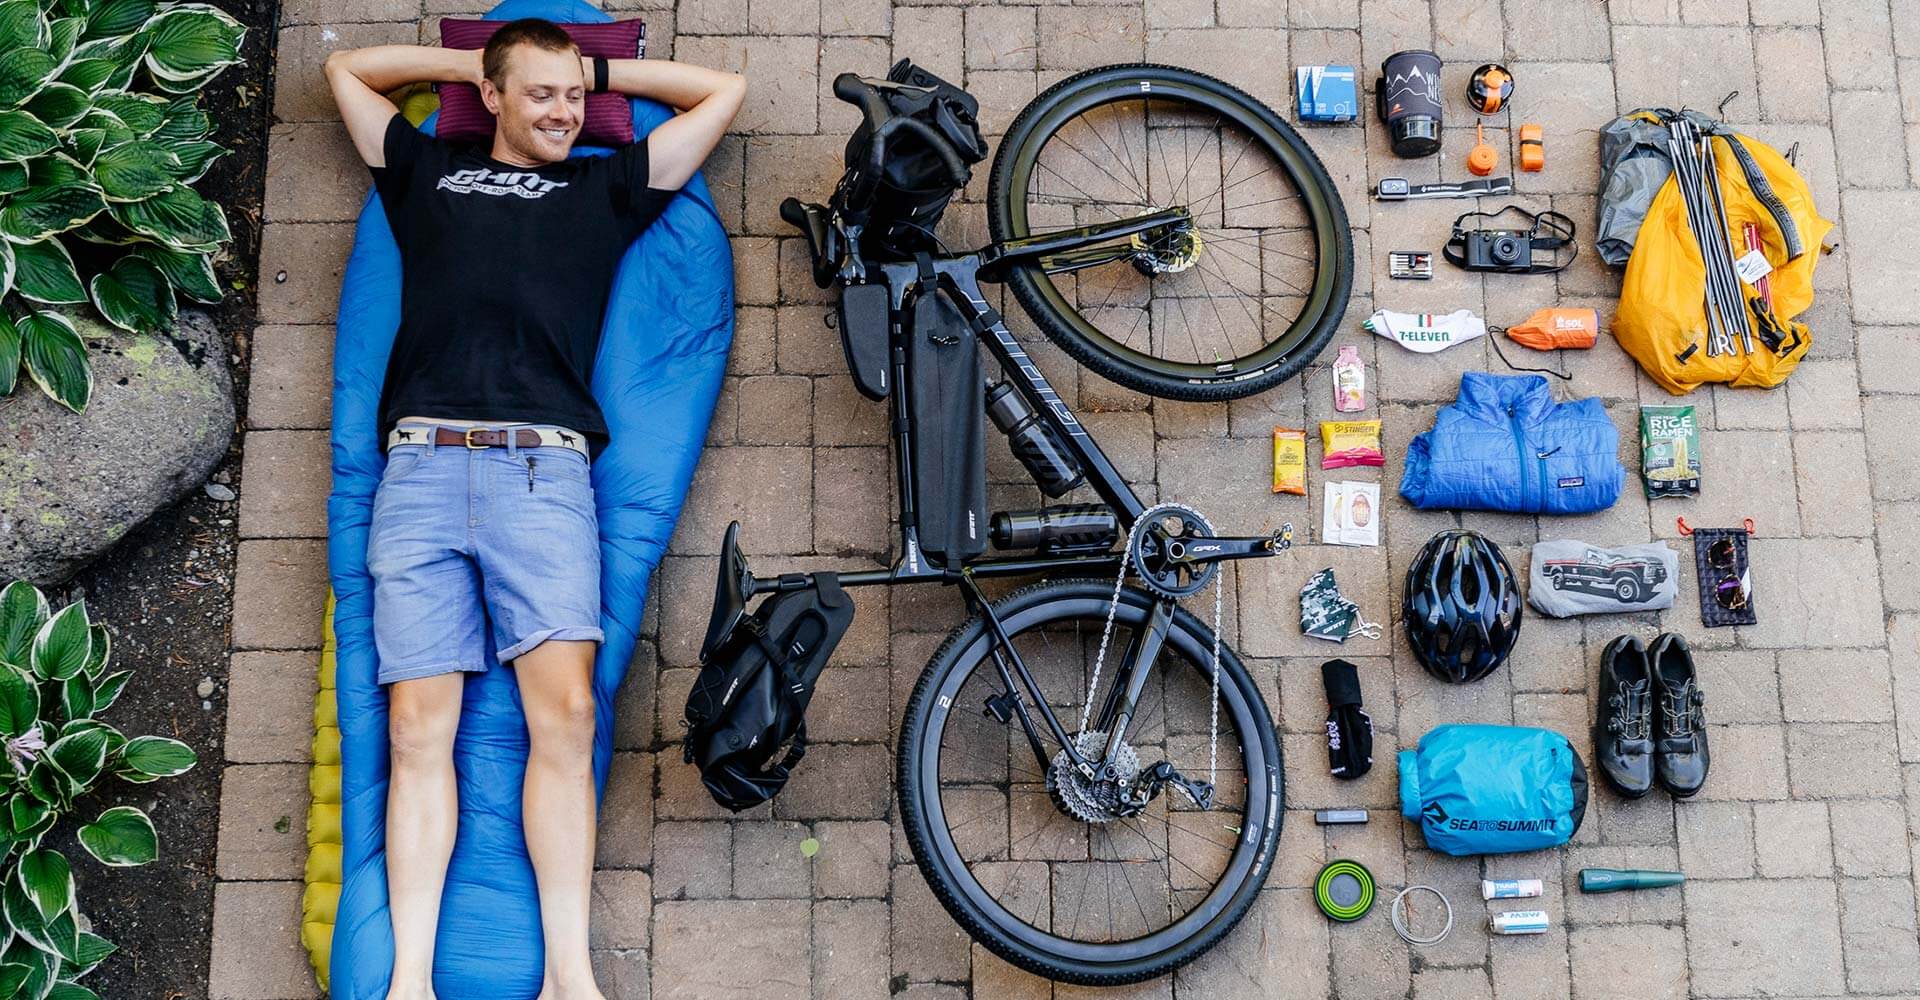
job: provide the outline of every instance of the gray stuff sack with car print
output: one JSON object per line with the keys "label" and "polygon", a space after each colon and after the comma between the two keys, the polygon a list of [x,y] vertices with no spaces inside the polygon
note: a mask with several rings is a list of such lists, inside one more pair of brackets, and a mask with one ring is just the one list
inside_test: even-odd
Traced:
{"label": "gray stuff sack with car print", "polygon": [[1604,548],[1572,539],[1540,541],[1532,549],[1529,603],[1547,616],[1561,618],[1584,614],[1634,612],[1670,608],[1677,597],[1678,554],[1662,542]]}

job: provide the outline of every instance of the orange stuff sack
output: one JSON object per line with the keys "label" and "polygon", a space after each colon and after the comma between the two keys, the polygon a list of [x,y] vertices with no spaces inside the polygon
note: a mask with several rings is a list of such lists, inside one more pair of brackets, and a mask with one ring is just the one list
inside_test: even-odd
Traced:
{"label": "orange stuff sack", "polygon": [[1573,349],[1591,348],[1597,340],[1599,325],[1597,310],[1589,308],[1545,308],[1538,310],[1522,323],[1508,328],[1506,332],[1511,340],[1528,348],[1544,351],[1566,348]]}

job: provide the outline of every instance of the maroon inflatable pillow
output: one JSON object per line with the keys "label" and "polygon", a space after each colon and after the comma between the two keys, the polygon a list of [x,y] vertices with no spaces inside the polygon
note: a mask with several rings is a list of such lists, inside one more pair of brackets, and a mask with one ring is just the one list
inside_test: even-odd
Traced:
{"label": "maroon inflatable pillow", "polygon": [[[496,127],[494,116],[486,109],[476,85],[461,83],[443,83],[438,86],[441,105],[435,133],[440,138],[463,142],[490,142]],[[585,57],[644,58],[645,26],[640,18],[602,23],[565,23],[560,25],[574,40]],[[589,145],[619,147],[635,141],[629,101],[623,94],[590,92],[585,98],[584,121],[579,141]],[[441,20],[442,47],[475,51],[482,48],[495,32],[509,21],[448,18]]]}

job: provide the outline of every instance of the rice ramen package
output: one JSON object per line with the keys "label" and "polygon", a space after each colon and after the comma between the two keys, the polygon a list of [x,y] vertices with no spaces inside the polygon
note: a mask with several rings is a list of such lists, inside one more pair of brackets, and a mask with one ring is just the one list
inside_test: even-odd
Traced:
{"label": "rice ramen package", "polygon": [[1330,469],[1357,466],[1384,466],[1384,456],[1381,444],[1381,420],[1366,421],[1323,421],[1320,425],[1323,448],[1322,469]]}
{"label": "rice ramen package", "polygon": [[1647,498],[1693,496],[1698,494],[1701,484],[1700,440],[1694,405],[1643,406],[1640,412],[1643,481]]}
{"label": "rice ramen package", "polygon": [[1301,429],[1292,429],[1275,426],[1273,433],[1273,492],[1306,496],[1306,446],[1305,431]]}

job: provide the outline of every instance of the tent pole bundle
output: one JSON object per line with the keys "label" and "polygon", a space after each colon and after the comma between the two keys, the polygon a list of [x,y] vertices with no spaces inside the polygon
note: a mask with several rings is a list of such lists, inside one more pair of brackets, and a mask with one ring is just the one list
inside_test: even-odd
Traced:
{"label": "tent pole bundle", "polygon": [[1689,225],[1705,265],[1705,310],[1708,323],[1707,356],[1754,352],[1753,331],[1734,264],[1728,235],[1729,229],[1717,175],[1712,139],[1690,120],[1680,117],[1670,123],[1668,144]]}

